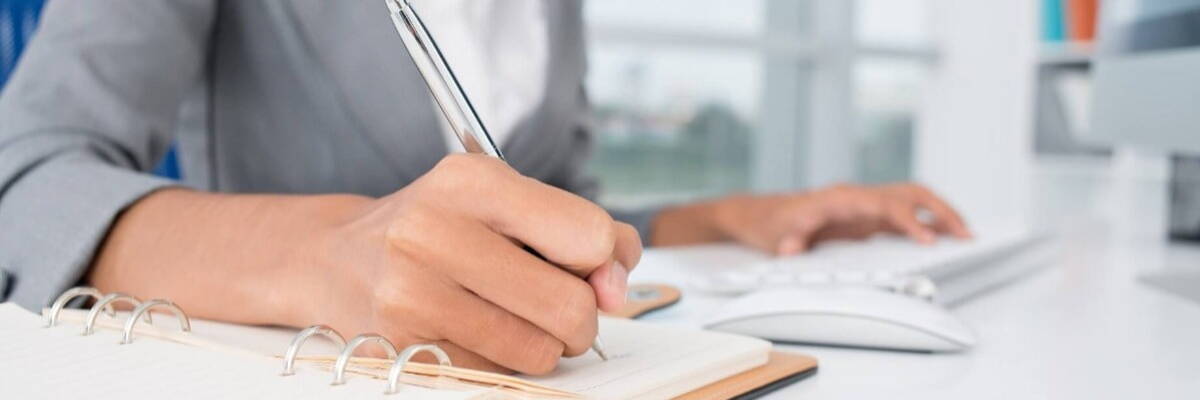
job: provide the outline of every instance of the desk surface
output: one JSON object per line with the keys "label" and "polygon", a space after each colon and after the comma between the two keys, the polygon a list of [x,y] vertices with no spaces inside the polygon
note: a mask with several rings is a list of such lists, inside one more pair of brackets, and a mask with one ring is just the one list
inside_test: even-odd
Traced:
{"label": "desk surface", "polygon": [[[978,332],[980,345],[961,354],[923,354],[801,346],[781,346],[816,356],[820,361],[820,374],[774,394],[771,398],[807,398],[812,399],[863,398],[957,399],[970,398],[1156,398],[1200,398],[1200,305],[1139,282],[1136,275],[1170,263],[1200,268],[1200,249],[1152,243],[1134,244],[1103,233],[1103,226],[1079,226],[1059,236],[1062,251],[1049,266],[1008,286],[966,302],[952,310]],[[672,283],[684,289],[683,299],[678,305],[646,316],[646,320],[695,326],[697,318],[726,300],[686,290],[687,266],[669,250],[649,250],[631,280]]]}

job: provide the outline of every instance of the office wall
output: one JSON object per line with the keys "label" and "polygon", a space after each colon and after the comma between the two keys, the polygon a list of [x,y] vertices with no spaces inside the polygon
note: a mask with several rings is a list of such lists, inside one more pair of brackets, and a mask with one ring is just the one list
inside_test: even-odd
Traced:
{"label": "office wall", "polygon": [[975,221],[1022,218],[1029,213],[1030,186],[1029,179],[1032,166],[1032,97],[1034,61],[1036,56],[1036,1],[954,0],[934,0],[932,16],[938,42],[939,58],[928,87],[922,114],[918,119],[913,173],[917,179],[929,184],[962,208],[969,218]]}

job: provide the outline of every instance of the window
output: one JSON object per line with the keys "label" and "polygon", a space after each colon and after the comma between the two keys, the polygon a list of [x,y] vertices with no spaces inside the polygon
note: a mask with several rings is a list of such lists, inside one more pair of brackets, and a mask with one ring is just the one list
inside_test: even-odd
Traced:
{"label": "window", "polygon": [[854,75],[856,122],[857,180],[866,183],[881,183],[912,179],[914,132],[918,107],[921,102],[922,85],[927,80],[932,52],[927,50],[931,42],[929,0],[859,0],[856,15],[856,37],[863,54],[854,64]]}
{"label": "window", "polygon": [[835,181],[852,180],[874,182],[909,178],[913,122],[930,41],[921,19],[925,17],[925,0],[848,2],[841,0],[766,0],[729,2],[724,0],[588,1],[585,15],[589,24],[590,68],[587,82],[595,110],[597,148],[589,167],[605,188],[600,202],[610,205],[633,206],[695,199],[739,191],[786,190]]}
{"label": "window", "polygon": [[751,146],[757,126],[762,78],[762,60],[750,43],[762,28],[762,1],[678,0],[648,2],[625,0],[588,1],[586,14],[590,30],[590,64],[588,84],[596,115],[597,149],[589,166],[604,184],[602,202],[610,205],[633,206],[684,200],[749,189]]}

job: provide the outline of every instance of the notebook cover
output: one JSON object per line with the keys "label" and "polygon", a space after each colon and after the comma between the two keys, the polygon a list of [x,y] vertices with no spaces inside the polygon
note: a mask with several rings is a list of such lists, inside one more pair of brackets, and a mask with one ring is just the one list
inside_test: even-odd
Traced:
{"label": "notebook cover", "polygon": [[[700,399],[753,399],[809,377],[817,372],[817,360],[810,356],[790,352],[772,351],[766,364],[723,379],[678,397],[683,400]],[[636,284],[629,287],[630,296],[622,310],[607,314],[615,317],[636,318],[649,312],[667,307],[678,302],[682,295],[678,289],[669,285],[657,284]]]}
{"label": "notebook cover", "polygon": [[676,398],[680,400],[721,399],[754,399],[778,389],[809,377],[817,372],[817,360],[813,357],[802,354],[778,351],[772,351],[767,364],[718,381]]}

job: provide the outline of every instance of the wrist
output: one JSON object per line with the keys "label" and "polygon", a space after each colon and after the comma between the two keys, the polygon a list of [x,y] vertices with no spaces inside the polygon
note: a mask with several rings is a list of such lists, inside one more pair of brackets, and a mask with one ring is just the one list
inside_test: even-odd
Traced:
{"label": "wrist", "polygon": [[262,287],[273,288],[272,292],[264,299],[270,310],[279,319],[278,324],[301,327],[317,323],[326,323],[330,317],[326,311],[331,307],[330,301],[334,299],[335,287],[343,285],[352,277],[345,275],[350,271],[338,261],[344,253],[343,246],[350,241],[346,237],[346,225],[373,203],[372,198],[349,195],[322,195],[308,198],[296,205],[297,209],[291,218],[296,223],[291,229],[291,240],[279,240],[280,243],[288,243],[283,251],[281,267]]}
{"label": "wrist", "polygon": [[719,232],[724,241],[735,240],[737,235],[734,233],[738,228],[747,224],[747,219],[744,211],[753,206],[749,203],[754,199],[753,195],[739,193],[726,196],[713,201],[709,215],[713,229]]}
{"label": "wrist", "polygon": [[708,243],[730,240],[726,222],[732,207],[728,205],[735,196],[666,208],[654,219],[652,231],[651,246],[666,246]]}

